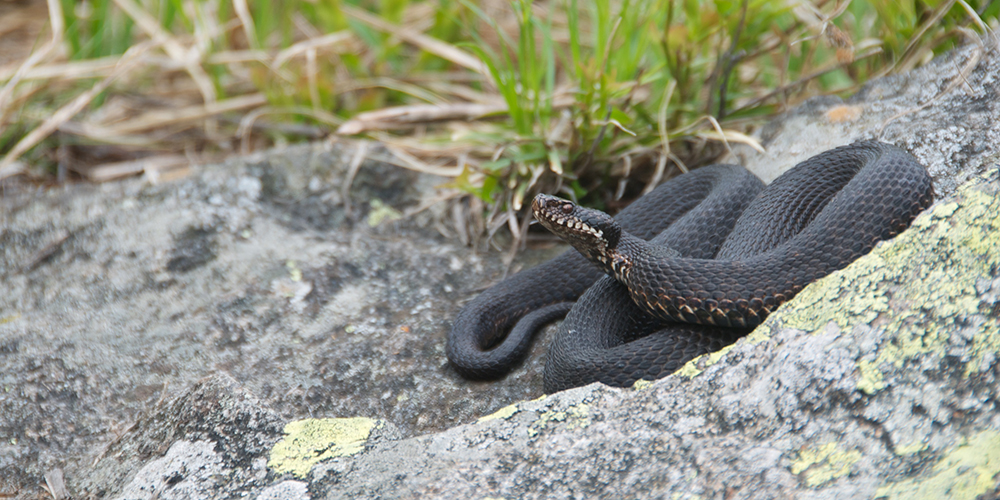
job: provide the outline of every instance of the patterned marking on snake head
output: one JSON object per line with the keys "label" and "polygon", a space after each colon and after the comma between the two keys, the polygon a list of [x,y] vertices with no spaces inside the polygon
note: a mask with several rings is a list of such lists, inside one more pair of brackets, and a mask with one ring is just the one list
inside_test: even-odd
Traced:
{"label": "patterned marking on snake head", "polygon": [[532,202],[532,210],[536,219],[549,230],[576,248],[591,260],[603,265],[608,270],[612,264],[606,251],[617,246],[621,236],[621,228],[613,218],[602,212],[580,206],[570,201],[544,194],[538,194]]}

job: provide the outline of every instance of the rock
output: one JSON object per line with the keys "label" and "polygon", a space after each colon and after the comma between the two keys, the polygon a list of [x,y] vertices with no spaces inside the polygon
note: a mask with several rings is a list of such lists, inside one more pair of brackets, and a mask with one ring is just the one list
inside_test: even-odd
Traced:
{"label": "rock", "polygon": [[[311,417],[365,417],[392,422],[402,436],[438,431],[541,393],[542,344],[522,369],[498,385],[463,381],[447,366],[443,344],[449,321],[466,297],[503,275],[503,264],[441,236],[435,226],[442,217],[427,210],[392,221],[393,210],[401,215],[423,206],[445,179],[420,174],[376,160],[389,155],[375,147],[352,181],[350,211],[345,207],[342,186],[355,145],[319,144],[293,147],[198,169],[185,179],[153,186],[141,180],[99,185],[69,185],[44,191],[8,191],[0,200],[0,394],[0,492],[38,492],[47,471],[62,467],[69,491],[76,496],[98,484],[102,496],[115,497],[129,477],[90,481],[94,459],[108,456],[104,448],[160,404],[190,394],[205,377],[227,374],[272,413],[287,421]],[[530,252],[520,267],[552,256],[551,250]],[[168,452],[177,435],[157,444],[156,456]]]}
{"label": "rock", "polygon": [[[436,233],[440,215],[421,208],[442,180],[369,160],[351,184],[351,211],[345,207],[343,183],[353,145],[294,147],[199,169],[184,180],[151,186],[140,181],[9,194],[1,199],[0,275],[6,291],[0,301],[0,493],[39,494],[45,473],[60,467],[73,497],[332,498],[496,498],[605,497],[632,491],[651,498],[989,498],[1000,494],[1000,419],[997,357],[1000,352],[1000,112],[1000,48],[991,40],[945,54],[921,70],[872,82],[849,100],[814,99],[761,131],[765,155],[737,149],[738,157],[762,176],[772,176],[813,153],[854,140],[877,137],[912,151],[934,174],[939,201],[906,232],[852,265],[808,287],[747,338],[720,352],[697,359],[673,376],[625,390],[593,385],[539,398],[542,344],[519,371],[497,384],[464,382],[446,366],[442,345],[448,324],[464,299],[502,274],[498,257],[475,253]],[[526,265],[553,253],[534,251],[519,262]]]}
{"label": "rock", "polygon": [[[78,487],[94,497],[117,497],[121,499],[191,498],[237,495],[267,485],[267,458],[275,444],[282,438],[282,419],[245,390],[231,377],[225,374],[217,374],[198,382],[183,395],[167,403],[160,403],[151,411],[139,417],[135,423],[106,446]],[[136,464],[145,464],[136,472]]]}
{"label": "rock", "polygon": [[[1000,171],[967,186],[917,219],[913,228],[860,261],[806,289],[747,338],[718,353],[695,360],[675,376],[627,391],[594,385],[515,405],[473,424],[373,448],[337,466],[337,486],[327,491],[326,498],[496,497],[505,498],[589,498],[629,491],[651,498],[995,498],[1000,470],[1000,414],[997,407],[1000,341],[1000,251]],[[329,467],[317,466],[312,478],[330,476]]]}

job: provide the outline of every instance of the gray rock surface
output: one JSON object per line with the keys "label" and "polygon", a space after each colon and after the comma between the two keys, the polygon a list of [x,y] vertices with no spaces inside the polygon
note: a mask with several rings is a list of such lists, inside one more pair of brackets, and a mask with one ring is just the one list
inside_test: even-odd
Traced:
{"label": "gray rock surface", "polygon": [[[603,498],[631,494],[648,498],[993,498],[1000,492],[1000,386],[1000,123],[1000,50],[993,41],[946,54],[920,70],[871,83],[846,102],[826,97],[806,103],[760,132],[767,154],[738,150],[738,157],[765,178],[821,150],[862,138],[878,137],[912,151],[934,174],[939,201],[904,234],[846,269],[808,287],[751,335],[725,351],[697,359],[675,376],[628,390],[589,386],[538,399],[543,342],[519,371],[497,383],[464,382],[446,366],[442,345],[449,321],[465,299],[503,274],[497,254],[479,254],[437,234],[435,207],[395,221],[367,224],[426,205],[441,180],[372,161],[362,166],[350,189],[353,211],[345,210],[342,185],[352,146],[301,146],[199,169],[183,180],[151,186],[143,180],[8,194],[1,200],[0,275],[5,293],[0,298],[0,492],[30,499],[40,493],[46,472],[60,469],[75,498],[410,498]],[[525,254],[518,264],[529,265],[552,251]]]}
{"label": "gray rock surface", "polygon": [[[204,376],[227,373],[284,420],[314,416],[362,416],[387,419],[408,435],[440,430],[473,419],[515,401],[540,396],[542,345],[522,369],[498,384],[465,382],[447,366],[443,340],[451,317],[469,296],[502,276],[504,268],[495,254],[479,254],[439,234],[434,225],[441,217],[427,210],[396,220],[391,219],[423,205],[445,180],[374,161],[364,162],[351,185],[352,210],[349,214],[341,194],[354,146],[298,146],[204,168],[179,181],[155,185],[139,180],[113,184],[72,186],[29,192],[9,192],[0,201],[0,279],[4,293],[0,297],[0,491],[36,491],[44,472],[62,467],[71,488],[84,478],[104,446],[160,402],[185,394]],[[531,252],[519,265],[530,265],[554,255],[551,250]]]}

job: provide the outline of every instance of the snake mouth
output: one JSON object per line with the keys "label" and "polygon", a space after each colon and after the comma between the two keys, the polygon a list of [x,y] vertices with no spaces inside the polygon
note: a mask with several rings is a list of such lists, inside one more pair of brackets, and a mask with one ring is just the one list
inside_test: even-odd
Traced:
{"label": "snake mouth", "polygon": [[609,257],[617,245],[621,236],[621,228],[611,216],[599,211],[582,207],[570,201],[544,194],[539,194],[533,199],[532,210],[537,220],[553,233],[571,245],[590,260],[606,268],[610,265]]}
{"label": "snake mouth", "polygon": [[537,220],[544,226],[557,235],[564,238],[574,236],[604,240],[604,230],[590,224],[580,216],[584,209],[573,202],[549,195],[538,194],[533,201],[532,210]]}

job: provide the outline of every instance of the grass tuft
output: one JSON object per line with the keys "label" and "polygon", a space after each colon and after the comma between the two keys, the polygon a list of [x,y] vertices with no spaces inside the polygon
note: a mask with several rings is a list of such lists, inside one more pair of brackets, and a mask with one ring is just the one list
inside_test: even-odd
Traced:
{"label": "grass tuft", "polygon": [[47,0],[49,31],[35,32],[35,51],[0,68],[0,179],[17,174],[44,181],[73,172],[90,179],[110,179],[106,165],[129,173],[175,162],[179,150],[194,160],[325,136],[364,135],[386,142],[399,164],[450,177],[451,198],[461,200],[474,234],[491,234],[505,224],[517,237],[526,231],[525,201],[540,191],[557,192],[609,210],[673,173],[707,160],[729,142],[754,142],[745,133],[756,124],[812,95],[848,93],[875,76],[908,70],[998,25],[1000,3],[986,0],[847,1],[691,0],[516,0],[511,2],[456,0],[311,1],[307,0]]}

